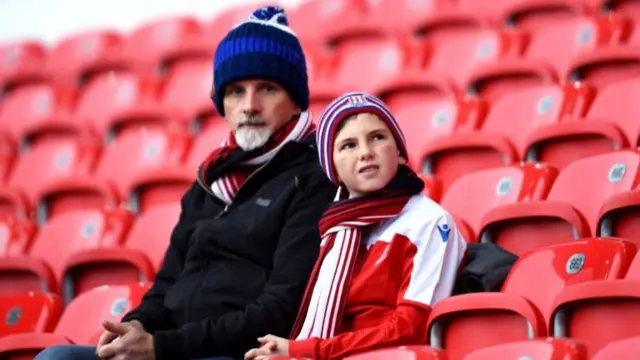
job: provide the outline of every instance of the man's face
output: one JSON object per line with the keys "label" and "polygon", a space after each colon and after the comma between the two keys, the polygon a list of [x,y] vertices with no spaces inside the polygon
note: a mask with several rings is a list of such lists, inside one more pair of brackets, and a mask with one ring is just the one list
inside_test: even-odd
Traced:
{"label": "man's face", "polygon": [[224,90],[223,103],[225,118],[234,134],[239,147],[247,151],[259,148],[267,142],[271,135],[292,119],[295,115],[300,114],[300,110],[283,88],[275,82],[264,80],[242,80],[229,84]]}

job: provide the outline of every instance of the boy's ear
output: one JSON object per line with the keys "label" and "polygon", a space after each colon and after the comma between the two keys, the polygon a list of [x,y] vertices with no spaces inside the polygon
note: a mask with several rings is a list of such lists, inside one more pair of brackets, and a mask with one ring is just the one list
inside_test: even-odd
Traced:
{"label": "boy's ear", "polygon": [[405,165],[407,164],[407,160],[404,157],[400,156],[399,157],[399,164],[401,165]]}

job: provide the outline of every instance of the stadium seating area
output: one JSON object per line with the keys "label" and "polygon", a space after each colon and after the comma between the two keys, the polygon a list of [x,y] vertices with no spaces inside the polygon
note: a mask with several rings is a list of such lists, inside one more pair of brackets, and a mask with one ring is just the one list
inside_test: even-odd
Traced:
{"label": "stadium seating area", "polygon": [[[307,53],[314,115],[343,91],[358,90],[377,94],[393,108],[407,136],[412,167],[422,173],[428,185],[425,192],[454,215],[468,242],[493,242],[521,256],[500,292],[460,295],[443,300],[434,307],[425,344],[352,356],[350,360],[379,359],[467,359],[597,360],[626,359],[640,349],[640,216],[640,0],[309,0],[288,11],[292,28],[297,32]],[[218,40],[257,5],[235,8],[206,22],[190,17],[169,18],[143,24],[127,35],[108,30],[71,34],[51,48],[34,41],[0,44],[0,318],[0,359],[29,359],[43,347],[62,343],[95,344],[103,318],[117,319],[137,304],[157,271],[179,212],[179,198],[193,180],[198,163],[226,136],[227,128],[210,103],[211,57]]]}

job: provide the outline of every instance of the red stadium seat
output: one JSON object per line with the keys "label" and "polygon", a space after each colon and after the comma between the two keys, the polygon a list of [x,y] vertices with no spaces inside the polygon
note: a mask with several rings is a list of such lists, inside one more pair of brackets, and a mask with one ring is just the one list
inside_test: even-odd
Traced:
{"label": "red stadium seat", "polygon": [[0,325],[0,338],[14,334],[34,332],[48,332],[53,331],[58,320],[63,310],[63,304],[58,295],[43,293],[25,293],[0,297],[0,315],[4,320]]}
{"label": "red stadium seat", "polygon": [[376,24],[388,32],[405,34],[410,34],[414,28],[415,24],[419,24],[424,19],[437,12],[436,11],[445,7],[449,1],[447,0],[423,0],[419,1],[405,0],[400,1],[392,0],[380,0],[373,1],[367,15],[367,21]]}
{"label": "red stadium seat", "polygon": [[129,209],[135,213],[138,214],[154,207],[169,203],[179,202],[187,190],[189,189],[196,179],[196,171],[190,168],[178,167],[173,168],[159,169],[152,171],[142,173],[132,181],[131,188],[128,200]]}
{"label": "red stadium seat", "polygon": [[529,131],[543,123],[556,121],[557,115],[563,110],[564,94],[561,88],[557,85],[555,75],[547,68],[538,63],[514,60],[506,60],[490,64],[476,70],[469,80],[468,91],[459,121],[465,124],[452,134],[434,139],[423,147],[419,158],[413,160],[421,163],[424,172],[438,176],[442,180],[445,189],[456,179],[469,172],[508,165],[521,160],[525,152],[522,140]]}
{"label": "red stadium seat", "polygon": [[526,244],[531,248],[559,243],[574,238],[587,237],[598,233],[600,209],[604,201],[613,195],[626,192],[637,186],[639,177],[640,151],[628,150],[586,158],[571,163],[559,173],[545,201],[535,201],[510,204],[491,209],[483,218],[482,240],[503,244]]}
{"label": "red stadium seat", "polygon": [[464,360],[477,360],[514,359],[541,360],[587,360],[586,351],[583,345],[569,339],[549,339],[538,339],[508,343],[488,347],[476,350],[465,357]]}
{"label": "red stadium seat", "polygon": [[133,107],[122,112],[110,119],[108,126],[116,129],[130,127],[135,124],[152,125],[156,123],[163,126],[174,124],[185,127],[189,126],[194,130],[199,131],[208,116],[215,115],[216,111],[210,98],[212,83],[212,65],[210,60],[184,60],[172,67],[168,74],[157,99],[139,102]]}
{"label": "red stadium seat", "polygon": [[68,86],[74,87],[83,85],[90,77],[101,71],[100,66],[103,59],[107,58],[120,51],[124,41],[122,36],[114,31],[102,30],[73,34],[65,37],[57,43],[47,59],[47,63],[46,70],[54,82]]}
{"label": "red stadium seat", "polygon": [[581,53],[609,43],[610,37],[613,32],[610,28],[612,24],[590,14],[586,6],[578,1],[554,0],[529,0],[524,2],[516,3],[505,11],[503,17],[508,24],[527,33],[527,42],[523,56],[530,59],[543,60],[553,65],[558,72],[564,73],[574,57]]}
{"label": "red stadium seat", "polygon": [[120,285],[129,283],[133,281],[151,281],[160,267],[170,240],[171,234],[180,214],[180,202],[155,206],[140,214],[123,245],[119,247],[115,246],[90,249],[77,252],[68,258],[65,266],[67,282],[64,287],[71,290],[70,296],[77,294],[99,285]]}
{"label": "red stadium seat", "polygon": [[474,68],[495,60],[508,53],[509,45],[498,29],[482,19],[464,14],[452,13],[440,13],[417,25],[415,31],[418,35],[418,41],[422,42],[427,48],[428,57],[426,67],[428,73],[440,77],[448,77],[461,86],[471,74]]}
{"label": "red stadium seat", "polygon": [[[441,200],[440,204],[451,213],[459,217],[472,227],[474,233],[479,234],[482,216],[496,206],[525,201],[545,199],[557,175],[557,170],[541,164],[526,163],[521,165],[482,170],[465,175],[454,182],[445,193]],[[523,246],[506,246],[499,244],[511,252],[522,253]]]}
{"label": "red stadium seat", "polygon": [[368,7],[367,1],[363,0],[311,0],[302,2],[292,11],[288,12],[290,26],[296,33],[302,42],[313,42],[322,43],[332,36],[333,31],[341,32],[343,27],[347,27],[351,24],[358,24],[364,19],[367,13]]}
{"label": "red stadium seat", "polygon": [[40,194],[47,184],[70,176],[89,175],[93,168],[99,154],[100,146],[90,138],[84,139],[64,139],[42,142],[30,147],[23,152],[14,166],[6,185],[23,192],[31,202],[35,202]]}
{"label": "red stadium seat", "polygon": [[[210,39],[205,40],[205,41],[215,46],[224,38],[231,28],[249,18],[256,9],[264,5],[276,5],[277,1],[266,2],[262,1],[258,4],[254,3],[248,4],[236,4],[228,9],[223,10],[216,14],[215,16],[207,27],[206,32],[207,32],[206,37]],[[288,15],[291,20],[291,14],[288,14]]]}
{"label": "red stadium seat", "polygon": [[640,127],[635,120],[639,112],[636,100],[627,93],[634,92],[639,85],[636,79],[639,70],[640,48],[626,47],[605,47],[592,52],[582,54],[575,59],[569,79],[577,86],[595,89],[598,95],[591,99],[583,99],[588,105],[581,118],[565,120],[558,124],[540,128],[531,135],[530,140],[535,150],[529,158],[543,161],[560,168],[575,160],[628,147],[636,147],[640,137]]}
{"label": "red stadium seat", "polygon": [[569,337],[586,345],[589,355],[592,357],[609,343],[626,338],[640,336],[640,328],[636,325],[640,320],[640,279],[634,280],[627,279],[623,280],[611,280],[593,281],[569,286],[559,293],[554,302],[550,329],[555,337]]}
{"label": "red stadium seat", "polygon": [[16,190],[5,188],[0,188],[0,218],[15,217],[22,219],[31,219],[33,214],[33,204],[28,200],[24,194]]}
{"label": "red stadium seat", "polygon": [[49,333],[30,333],[18,334],[0,338],[0,357],[8,360],[31,359],[42,350],[50,346],[71,344],[86,345],[95,345],[96,335],[103,331],[102,324],[105,320],[117,322],[129,311],[138,306],[143,295],[149,288],[149,284],[137,284],[129,286],[101,287],[88,292],[77,298],[67,306],[53,332]]}
{"label": "red stadium seat", "polygon": [[630,45],[640,45],[640,32],[637,23],[640,18],[640,7],[635,1],[621,0],[610,0],[608,1],[601,1],[601,11],[609,14],[613,14],[630,20],[631,25],[629,30],[625,35],[623,41]]}
{"label": "red stadium seat", "polygon": [[14,90],[19,86],[43,81],[39,71],[45,64],[47,53],[43,45],[34,41],[25,41],[23,42],[16,42],[0,44],[0,94]]}
{"label": "red stadium seat", "polygon": [[220,146],[229,135],[229,127],[223,119],[217,118],[209,124],[209,126],[200,133],[195,139],[185,164],[195,173],[197,169],[213,150]]}
{"label": "red stadium seat", "polygon": [[161,74],[179,60],[175,58],[174,49],[179,48],[181,43],[190,41],[190,39],[202,36],[204,32],[204,26],[196,19],[189,16],[182,16],[156,20],[142,24],[133,30],[126,41],[124,50],[125,60],[130,61],[133,68],[138,69],[145,75],[154,75]]}
{"label": "red stadium seat", "polygon": [[29,249],[33,239],[37,231],[37,226],[32,221],[10,216],[0,220],[0,257],[17,256],[24,255]]}
{"label": "red stadium seat", "polygon": [[130,193],[131,187],[135,185],[135,181],[146,172],[152,172],[164,167],[178,167],[184,159],[190,144],[190,136],[185,131],[165,129],[143,129],[128,131],[118,137],[106,147],[94,172],[91,177],[72,177],[50,184],[42,193],[42,198],[47,199],[56,196],[60,202],[60,194],[91,194],[93,199],[102,199],[102,203],[110,203],[109,199],[114,199],[116,202],[126,200]]}
{"label": "red stadium seat", "polygon": [[406,347],[402,347],[382,349],[345,357],[344,360],[447,360],[446,354],[444,351],[428,347],[429,346],[410,346]]}
{"label": "red stadium seat", "polygon": [[49,85],[43,84],[37,84],[35,85],[23,86],[11,92],[11,94],[4,99],[0,111],[0,129],[17,142],[22,139],[28,128],[46,122],[56,110],[58,100],[58,96],[55,89]]}
{"label": "red stadium seat", "polygon": [[88,210],[68,213],[53,218],[42,227],[36,236],[26,256],[6,257],[0,258],[0,293],[15,293],[29,291],[45,291],[59,293],[62,289],[62,277],[66,258],[73,253],[84,249],[103,246],[116,245],[122,242],[133,220],[133,215],[124,210],[104,211]]}
{"label": "red stadium seat", "polygon": [[631,243],[616,239],[599,239],[595,238],[577,241],[534,250],[521,256],[513,267],[502,288],[502,293],[480,293],[459,295],[442,300],[435,305],[431,314],[429,323],[430,345],[446,350],[450,359],[460,359],[465,355],[478,348],[510,342],[532,339],[547,334],[545,320],[549,318],[555,295],[568,286],[579,283],[601,279],[619,279],[624,276],[636,252],[636,247]]}
{"label": "red stadium seat", "polygon": [[610,343],[605,346],[592,357],[592,360],[600,360],[619,359],[623,359],[631,354],[638,353],[640,350],[640,337],[633,337],[622,340],[615,341]]}

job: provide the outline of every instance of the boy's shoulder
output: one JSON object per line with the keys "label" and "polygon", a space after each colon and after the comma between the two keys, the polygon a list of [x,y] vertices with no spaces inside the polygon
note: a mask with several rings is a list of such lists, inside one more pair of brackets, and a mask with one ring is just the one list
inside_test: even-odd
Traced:
{"label": "boy's shoulder", "polygon": [[451,218],[451,215],[438,203],[423,194],[416,194],[407,203],[399,215],[399,217],[403,217],[410,221],[412,220],[416,220],[422,223],[426,221],[436,221],[445,218]]}

